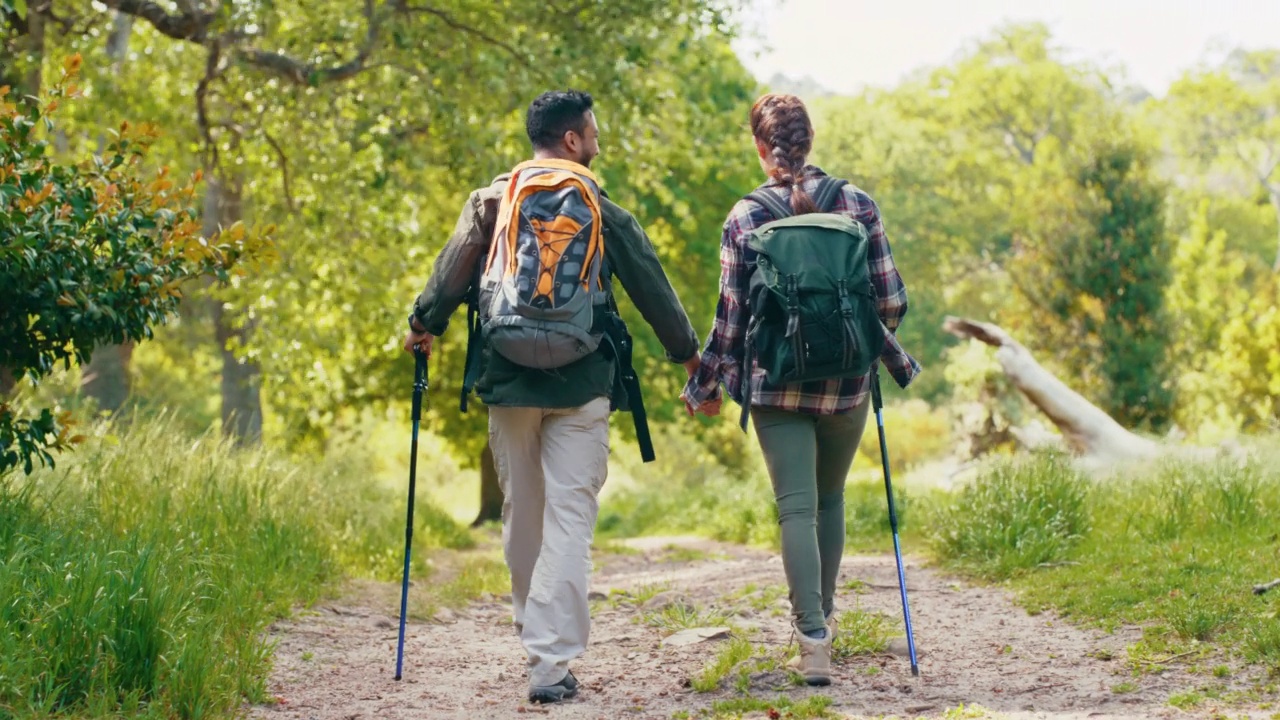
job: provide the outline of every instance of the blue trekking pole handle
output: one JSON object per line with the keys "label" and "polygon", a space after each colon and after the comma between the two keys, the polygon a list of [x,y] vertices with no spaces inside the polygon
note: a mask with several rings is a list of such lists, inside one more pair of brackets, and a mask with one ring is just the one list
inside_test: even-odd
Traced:
{"label": "blue trekking pole handle", "polygon": [[872,367],[872,397],[876,418],[888,506],[888,510],[893,539],[902,604],[912,672],[913,676],[918,676],[919,672],[908,601],[904,569],[900,546],[895,505],[891,484],[889,462],[882,410],[883,404],[877,366]]}
{"label": "blue trekking pole handle", "polygon": [[405,548],[397,649],[396,668],[394,679],[398,681],[402,679],[403,654],[405,635],[409,578],[416,484],[416,471],[419,428],[423,394],[428,387],[426,354],[420,348],[414,348],[416,363],[412,405],[412,433],[405,542]]}

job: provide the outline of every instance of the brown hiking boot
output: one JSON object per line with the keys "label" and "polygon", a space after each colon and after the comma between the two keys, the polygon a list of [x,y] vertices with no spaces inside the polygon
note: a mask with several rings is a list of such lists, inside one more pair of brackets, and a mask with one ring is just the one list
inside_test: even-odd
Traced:
{"label": "brown hiking boot", "polygon": [[811,686],[825,686],[831,683],[831,656],[833,635],[829,627],[825,638],[820,639],[810,638],[793,626],[794,636],[799,646],[799,655],[788,661],[788,666],[802,675],[806,683]]}

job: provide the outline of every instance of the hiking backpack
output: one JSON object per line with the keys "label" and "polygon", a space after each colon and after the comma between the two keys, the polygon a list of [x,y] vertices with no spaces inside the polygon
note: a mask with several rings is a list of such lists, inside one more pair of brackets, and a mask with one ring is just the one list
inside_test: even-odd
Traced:
{"label": "hiking backpack", "polygon": [[819,212],[793,216],[790,206],[772,191],[762,189],[745,196],[765,207],[774,219],[749,233],[746,244],[759,256],[749,282],[749,323],[745,341],[743,405],[741,425],[745,431],[749,412],[753,367],[764,368],[769,385],[861,376],[871,370],[886,342],[867,261],[869,242],[868,230],[856,220],[830,211],[847,181],[824,176],[813,196]]}
{"label": "hiking backpack", "polygon": [[542,369],[558,368],[589,355],[600,346],[601,332],[594,326],[597,309],[608,301],[600,276],[604,253],[599,182],[587,168],[567,160],[546,159],[523,162],[515,167],[500,204],[491,248],[481,281],[488,299],[484,335],[493,350],[520,366]]}

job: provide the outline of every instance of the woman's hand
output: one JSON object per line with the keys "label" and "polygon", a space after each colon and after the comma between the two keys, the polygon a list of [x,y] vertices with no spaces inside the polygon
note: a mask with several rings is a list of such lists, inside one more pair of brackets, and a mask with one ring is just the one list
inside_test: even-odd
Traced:
{"label": "woman's hand", "polygon": [[692,417],[699,412],[709,417],[715,417],[719,415],[721,409],[722,401],[719,397],[701,402],[695,411],[686,394],[682,391],[680,398],[685,404],[687,414]]}

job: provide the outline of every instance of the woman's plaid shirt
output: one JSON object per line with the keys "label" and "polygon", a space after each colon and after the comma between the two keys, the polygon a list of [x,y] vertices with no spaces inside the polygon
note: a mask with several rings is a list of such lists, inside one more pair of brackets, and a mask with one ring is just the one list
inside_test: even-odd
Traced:
{"label": "woman's plaid shirt", "polygon": [[[700,370],[687,383],[685,394],[695,409],[704,401],[718,396],[721,383],[735,401],[742,403],[742,364],[745,334],[749,318],[747,307],[749,277],[756,264],[756,253],[746,245],[748,233],[774,219],[767,210],[755,201],[742,199],[733,208],[724,224],[721,242],[721,289],[713,329],[702,354]],[[855,219],[869,229],[868,261],[878,300],[878,311],[885,327],[886,345],[880,359],[899,386],[905,388],[921,370],[919,363],[902,349],[894,333],[908,310],[906,288],[894,264],[877,205],[866,193],[849,183],[831,210]],[[864,402],[870,390],[870,374],[852,378],[825,380],[773,386],[766,382],[764,370],[756,367],[752,376],[752,405],[816,414],[831,414],[846,411]],[[805,190],[812,194],[824,172],[810,165],[803,182]],[[763,185],[789,203],[790,191],[771,181]]]}

